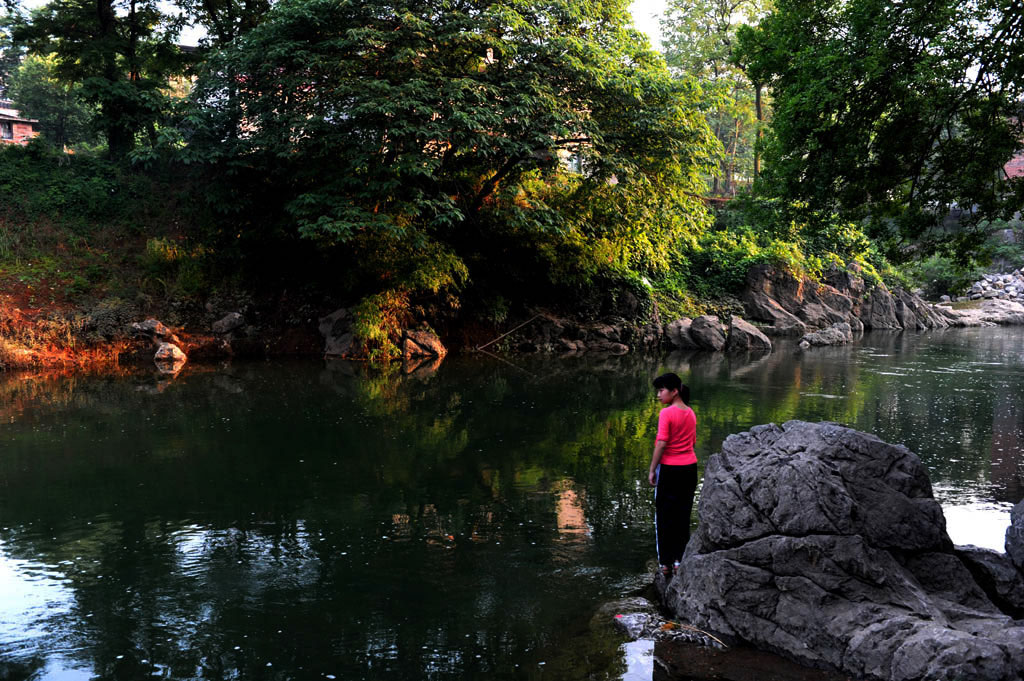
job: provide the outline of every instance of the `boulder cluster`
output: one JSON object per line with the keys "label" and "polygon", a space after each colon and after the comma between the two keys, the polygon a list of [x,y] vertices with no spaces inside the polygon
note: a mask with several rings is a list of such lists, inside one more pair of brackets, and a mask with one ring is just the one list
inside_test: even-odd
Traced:
{"label": "boulder cluster", "polygon": [[[642,313],[639,300],[630,293],[613,315],[596,320],[577,321],[542,311],[482,347],[492,346],[520,352],[589,353],[619,355],[634,351],[724,352],[760,356],[774,350],[770,336],[795,336],[801,348],[849,343],[866,329],[921,330],[960,326],[990,326],[1000,324],[1024,324],[1024,269],[1001,275],[985,275],[960,301],[979,300],[979,304],[954,307],[948,298],[932,306],[914,293],[899,288],[891,291],[881,284],[869,289],[856,266],[831,272],[821,283],[765,264],[750,269],[739,315],[683,317],[666,323],[658,319],[645,323],[632,322]],[[148,357],[151,346],[158,366],[169,373],[177,372],[188,358],[203,360],[271,354],[311,354],[321,349],[326,358],[362,359],[365,348],[356,342],[352,311],[344,307],[317,319],[319,334],[306,326],[314,320],[314,310],[298,309],[285,320],[290,327],[271,337],[242,313],[260,315],[248,305],[234,304],[235,311],[215,313],[229,306],[207,302],[201,325],[209,330],[186,334],[178,327],[180,338],[155,319],[132,323],[138,312],[114,299],[100,302],[89,314],[83,327],[91,341],[127,340],[123,359]],[[427,326],[405,329],[397,342],[406,365],[439,362],[448,352],[440,338]]]}
{"label": "boulder cluster", "polygon": [[[990,299],[1010,300],[1017,302],[1024,303],[1024,267],[1008,274],[986,274],[971,286],[966,295],[958,297],[958,301]],[[949,301],[949,297],[944,297],[945,301]]]}
{"label": "boulder cluster", "polygon": [[144,344],[150,344],[154,352],[153,360],[157,368],[161,373],[170,374],[177,374],[187,361],[187,356],[180,347],[181,341],[177,335],[168,327],[158,320],[152,318],[141,322],[131,324],[132,338]]}
{"label": "boulder cluster", "polygon": [[801,337],[818,329],[827,329],[838,323],[848,324],[852,334],[858,334],[867,329],[902,330],[921,330],[949,327],[955,322],[942,311],[935,309],[917,295],[903,289],[889,290],[882,284],[869,289],[855,266],[850,270],[834,270],[820,283],[768,265],[760,265],[749,269],[743,301],[747,318],[759,323],[768,335]]}
{"label": "boulder cluster", "polygon": [[665,326],[664,333],[664,345],[673,350],[696,350],[738,352],[758,354],[765,354],[771,352],[772,344],[769,338],[754,325],[733,314],[728,325],[722,323],[717,316],[705,315],[691,319],[683,317]]}
{"label": "boulder cluster", "polygon": [[233,354],[232,343],[245,325],[245,319],[239,312],[231,312],[211,323],[211,333],[185,334],[180,330],[176,331],[157,319],[151,318],[128,325],[128,341],[119,356],[125,359],[143,359],[151,350],[154,363],[160,373],[173,375],[179,373],[190,357],[207,358],[229,357]]}
{"label": "boulder cluster", "polygon": [[848,343],[865,330],[921,330],[984,324],[990,315],[964,315],[947,307],[931,305],[914,293],[903,289],[890,290],[881,284],[869,289],[855,265],[848,270],[835,270],[821,283],[769,265],[759,265],[748,271],[745,291],[742,297],[743,315],[732,315],[728,323],[713,315],[677,319],[666,324],[651,323],[638,327],[623,318],[612,318],[592,323],[579,323],[547,313],[539,314],[510,339],[512,348],[521,352],[549,351],[571,353],[594,352],[621,354],[638,349],[650,350],[717,351],[763,354],[772,351],[770,336],[792,336],[800,339],[801,348]]}
{"label": "boulder cluster", "polygon": [[699,526],[686,548],[682,571],[662,591],[664,603],[681,621],[728,641],[746,643],[811,666],[839,671],[856,678],[889,681],[1018,681],[1024,673],[1024,581],[1024,503],[1013,510],[1006,554],[975,547],[954,547],[946,532],[942,509],[934,498],[926,468],[911,450],[836,424],[792,421],[780,426],[771,423],[729,437],[707,463],[698,510]]}
{"label": "boulder cluster", "polygon": [[936,303],[933,308],[947,317],[953,326],[980,326],[1019,325],[1024,324],[1024,303],[1006,299],[994,298],[980,300],[972,306],[954,309],[951,303],[945,302]]}
{"label": "boulder cluster", "polygon": [[545,312],[537,315],[509,338],[510,346],[518,352],[556,352],[568,354],[597,353],[619,355],[635,350],[670,350],[748,353],[759,355],[771,352],[772,344],[769,338],[754,325],[734,314],[727,324],[716,315],[704,315],[693,318],[684,317],[666,324],[652,323],[636,325],[623,318],[613,317],[595,322],[581,323]]}

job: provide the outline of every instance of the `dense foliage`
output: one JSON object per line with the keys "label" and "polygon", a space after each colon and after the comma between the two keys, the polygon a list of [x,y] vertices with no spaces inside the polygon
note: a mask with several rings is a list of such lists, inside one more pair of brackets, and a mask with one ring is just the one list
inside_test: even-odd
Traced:
{"label": "dense foliage", "polygon": [[56,72],[56,59],[52,56],[28,55],[9,78],[9,95],[22,115],[39,121],[37,128],[45,141],[58,148],[76,146],[97,141],[95,133],[91,128],[93,109],[83,101],[81,85],[60,79]]}
{"label": "dense foliage", "polygon": [[23,48],[14,44],[8,31],[4,30],[2,23],[0,23],[0,98],[8,98],[9,94],[8,90],[11,76],[17,69],[23,57]]}
{"label": "dense foliage", "polygon": [[[87,243],[94,232],[122,229],[151,297],[158,281],[166,296],[200,297],[216,287],[314,290],[319,300],[354,307],[358,334],[368,355],[391,356],[399,329],[424,321],[479,320],[489,332],[536,305],[590,314],[623,313],[618,299],[640,300],[628,315],[679,314],[730,306],[751,265],[766,262],[815,277],[856,262],[871,284],[908,276],[935,289],[959,286],[986,258],[1012,259],[984,238],[1024,203],[1024,185],[1001,170],[1022,144],[1020,15],[1009,0],[886,3],[881,0],[704,0],[669,3],[662,57],[631,27],[626,0],[277,0],[98,0],[54,0],[28,13],[6,0],[12,10],[0,24],[0,87],[41,124],[44,143],[74,151],[74,160],[40,144],[0,154],[0,184],[16,196],[0,210],[1,249],[7,262],[38,253],[37,230],[59,246]],[[189,23],[207,32],[193,49],[175,44]],[[900,275],[886,258],[914,261]]]}
{"label": "dense foliage", "polygon": [[737,63],[736,42],[738,29],[744,25],[756,22],[768,7],[764,0],[673,0],[668,6],[662,23],[664,56],[671,70],[684,77],[697,79],[702,85],[702,105],[710,126],[721,143],[724,151],[719,160],[719,167],[712,177],[709,189],[712,195],[734,195],[738,189],[748,187],[760,171],[758,143],[766,120],[770,115],[770,105],[761,82],[754,82]]}
{"label": "dense foliage", "polygon": [[964,258],[983,238],[983,221],[1008,217],[1024,205],[1024,184],[1008,178],[1002,168],[1024,141],[1020,111],[1024,72],[1020,3],[1004,0],[886,2],[882,0],[781,0],[757,28],[741,30],[742,57],[752,78],[765,79],[772,89],[775,111],[766,151],[764,192],[804,202],[812,209],[869,220],[871,234],[894,256],[911,259],[939,244]]}
{"label": "dense foliage", "polygon": [[136,146],[137,136],[144,136],[151,144],[156,142],[158,127],[166,110],[165,102],[171,79],[183,72],[187,57],[175,44],[181,23],[163,12],[156,0],[54,0],[48,4],[33,11],[28,18],[17,15],[11,23],[13,38],[40,55],[53,55],[55,73],[67,84],[80,84],[82,97],[96,108],[95,126],[104,134],[111,157],[123,158]]}
{"label": "dense foliage", "polygon": [[707,215],[698,198],[717,147],[694,103],[694,85],[670,77],[661,59],[630,28],[625,2],[460,2],[442,6],[416,0],[368,4],[327,0],[288,0],[275,6],[263,23],[209,59],[195,88],[189,158],[237,173],[234,196],[259,203],[272,191],[284,210],[280,218],[326,250],[350,255],[350,271],[365,286],[381,316],[420,293],[452,293],[470,281],[487,294],[551,295],[549,286],[585,287],[602,274],[638,275],[666,270],[675,241],[702,231]]}

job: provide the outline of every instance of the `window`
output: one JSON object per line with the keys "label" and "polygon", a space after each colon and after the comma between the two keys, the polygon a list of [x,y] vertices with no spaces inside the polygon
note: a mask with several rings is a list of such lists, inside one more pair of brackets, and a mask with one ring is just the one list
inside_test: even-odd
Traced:
{"label": "window", "polygon": [[4,121],[0,121],[0,139],[13,139],[13,123]]}

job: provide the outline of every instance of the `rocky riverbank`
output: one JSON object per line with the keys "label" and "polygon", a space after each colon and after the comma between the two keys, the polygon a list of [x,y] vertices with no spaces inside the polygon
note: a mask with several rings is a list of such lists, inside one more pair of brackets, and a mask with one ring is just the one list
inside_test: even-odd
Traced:
{"label": "rocky riverbank", "polygon": [[[856,270],[832,271],[823,282],[817,282],[766,266],[756,266],[749,271],[743,303],[747,318],[758,323],[768,335],[801,336],[839,324],[848,324],[853,335],[868,330],[925,330],[956,327],[1024,324],[1024,299],[1018,295],[1016,285],[1007,284],[1001,292],[962,298],[957,306],[948,301],[930,304],[914,293],[903,289],[889,290],[883,284],[868,289]],[[1024,277],[1019,290],[1024,293]]]}
{"label": "rocky riverbank", "polygon": [[[955,299],[959,302],[974,300],[1007,300],[1019,303],[1024,303],[1024,269],[1019,269],[1005,274],[986,274],[969,288],[966,294]],[[951,302],[950,296],[943,296],[945,302]]]}
{"label": "rocky riverbank", "polygon": [[914,331],[956,327],[1024,324],[1024,305],[1008,298],[1009,293],[977,299],[977,303],[956,307],[949,303],[931,304],[904,288],[891,291],[882,284],[869,288],[855,270],[831,272],[822,283],[765,265],[751,268],[741,302],[743,311],[724,318],[708,315],[638,325],[617,317],[586,324],[547,313],[538,314],[526,328],[511,336],[507,347],[519,352],[609,352],[616,355],[635,350],[675,350],[765,354],[774,348],[770,337],[799,337],[803,347],[846,343],[867,330]]}
{"label": "rocky riverbank", "polygon": [[[772,336],[801,337],[801,348],[850,342],[866,330],[923,330],[962,326],[1024,324],[1024,276],[1019,272],[986,280],[967,300],[930,304],[912,292],[879,285],[869,288],[856,270],[834,271],[821,283],[767,266],[756,266],[748,274],[746,288],[737,306],[724,314],[662,319],[656,306],[648,313],[641,313],[639,303],[626,312],[597,319],[582,319],[541,309],[531,311],[531,316],[508,324],[511,332],[465,320],[448,320],[438,334],[423,320],[399,332],[393,340],[406,364],[440,360],[453,346],[456,350],[570,354],[594,353],[616,355],[630,352],[701,351],[759,356],[773,351]],[[82,310],[29,310],[4,304],[0,310],[0,368],[91,365],[127,361],[154,361],[161,370],[175,372],[187,361],[205,361],[229,358],[298,355],[365,360],[365,348],[357,341],[352,310],[322,301],[271,300],[256,302],[245,294],[147,310],[115,298],[104,299]],[[480,343],[480,337],[500,341]]]}
{"label": "rocky riverbank", "polygon": [[875,437],[833,424],[795,422],[757,427],[729,438],[707,464],[698,510],[699,525],[686,550],[683,572],[666,585],[660,582],[662,602],[680,622],[728,643],[738,643],[781,654],[802,664],[852,675],[856,678],[889,681],[1015,681],[1024,675],[1024,621],[1018,619],[1024,612],[1024,502],[1014,509],[1004,554],[968,546],[954,546],[947,535],[942,510],[933,497],[927,473],[919,458],[904,447],[890,445]]}

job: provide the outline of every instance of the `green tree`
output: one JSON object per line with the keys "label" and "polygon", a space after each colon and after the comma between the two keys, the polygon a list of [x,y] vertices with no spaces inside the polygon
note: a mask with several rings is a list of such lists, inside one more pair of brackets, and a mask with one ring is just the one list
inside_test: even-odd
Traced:
{"label": "green tree", "polygon": [[177,0],[177,6],[206,30],[207,35],[204,42],[214,47],[227,45],[239,36],[256,27],[265,17],[271,6],[271,0]]}
{"label": "green tree", "polygon": [[0,98],[9,98],[8,90],[11,76],[17,69],[23,57],[23,49],[13,43],[9,30],[8,21],[0,21]]}
{"label": "green tree", "polygon": [[765,11],[765,0],[671,0],[662,21],[664,55],[669,67],[675,72],[698,80],[705,96],[704,105],[709,124],[722,145],[724,153],[719,162],[719,170],[712,176],[712,194],[733,194],[740,182],[749,183],[758,171],[757,144],[763,122],[767,115],[767,106],[762,97],[761,83],[753,83],[736,63],[736,33],[740,25],[756,22]]}
{"label": "green tree", "polygon": [[[769,80],[774,100],[774,118],[766,149],[765,192],[801,202],[823,214],[837,211],[854,218],[870,218],[871,232],[893,257],[911,257],[940,244],[965,257],[983,236],[976,227],[987,219],[1009,216],[1023,206],[1024,184],[1008,179],[1002,169],[1024,140],[1021,112],[1024,23],[1018,2],[1006,0],[980,0],[973,2],[914,0],[894,4],[883,0],[781,0],[757,28],[741,31],[742,55],[749,72]],[[963,213],[956,233],[944,233],[943,225],[954,208]]]}
{"label": "green tree", "polygon": [[82,142],[93,142],[95,137],[90,127],[92,109],[81,101],[81,86],[60,81],[56,75],[56,58],[52,55],[43,56],[28,55],[11,78],[10,95],[19,111],[24,115],[38,120],[42,137],[59,149]]}
{"label": "green tree", "polygon": [[156,0],[55,0],[35,10],[13,30],[14,39],[26,43],[35,54],[53,54],[55,71],[58,78],[68,86],[80,84],[82,97],[97,108],[96,126],[104,133],[111,157],[123,158],[134,148],[137,135],[144,134],[155,142],[159,122],[166,108],[166,97],[163,92],[171,76],[182,72],[186,56],[174,45],[180,26],[180,19],[175,19],[162,12]]}
{"label": "green tree", "polygon": [[[440,5],[422,0],[284,0],[273,8],[266,21],[211,58],[194,91],[198,108],[191,120],[197,131],[186,153],[233,167],[260,168],[260,186],[248,182],[248,189],[280,196],[299,233],[325,247],[338,246],[364,255],[358,260],[390,301],[406,301],[410,292],[452,289],[468,278],[486,279],[519,249],[551,263],[549,278],[573,269],[660,267],[668,263],[665,247],[687,230],[699,228],[706,213],[696,198],[716,145],[694,103],[696,92],[688,82],[672,80],[663,62],[632,29],[625,0],[580,3],[561,0],[461,0]],[[548,278],[520,272],[517,279],[534,286]]]}

